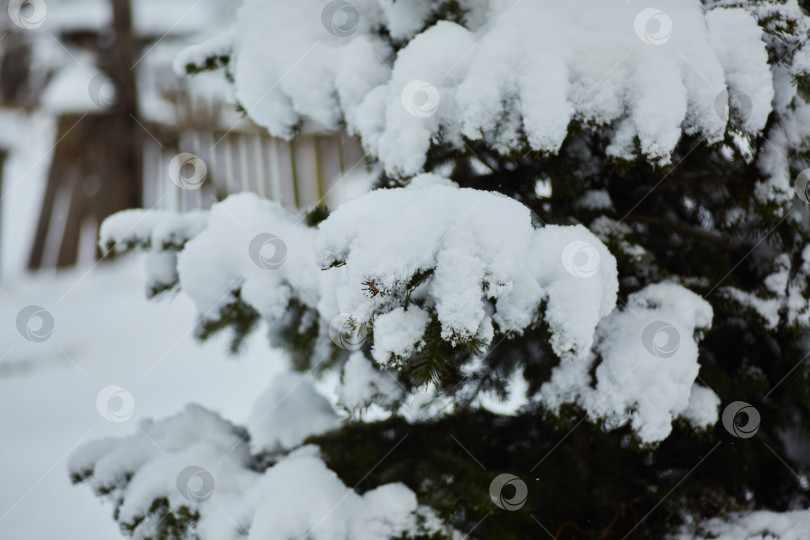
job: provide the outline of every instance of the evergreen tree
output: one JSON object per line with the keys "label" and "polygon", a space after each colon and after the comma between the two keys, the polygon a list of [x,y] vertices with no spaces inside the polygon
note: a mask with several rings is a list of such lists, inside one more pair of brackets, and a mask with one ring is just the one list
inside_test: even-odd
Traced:
{"label": "evergreen tree", "polygon": [[[71,474],[114,500],[123,531],[149,538],[546,538],[810,538],[807,477],[810,407],[810,246],[808,168],[810,62],[807,7],[793,1],[576,2],[437,0],[422,2],[244,0],[235,32],[188,51],[177,63],[187,71],[224,70],[244,111],[276,136],[292,137],[305,118],[351,131],[364,143],[376,189],[331,211],[321,207],[300,215],[248,194],[232,195],[203,216],[127,211],[104,222],[102,244],[116,251],[144,248],[161,264],[150,285],[152,293],[180,289],[193,298],[201,314],[199,337],[230,330],[235,353],[248,332],[267,326],[271,343],[288,350],[292,368],[335,383],[343,418],[339,425],[307,379],[289,378],[272,388],[270,433],[232,425],[198,406],[147,427],[148,443],[139,438],[93,442],[73,456]],[[182,459],[162,465],[152,442]],[[306,424],[304,436],[283,439],[291,424]]]}

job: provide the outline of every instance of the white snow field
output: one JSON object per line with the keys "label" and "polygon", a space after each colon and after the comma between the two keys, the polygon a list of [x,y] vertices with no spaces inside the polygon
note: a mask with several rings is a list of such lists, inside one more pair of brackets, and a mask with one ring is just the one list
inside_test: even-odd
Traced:
{"label": "white snow field", "polygon": [[[190,299],[182,294],[159,301],[147,301],[143,289],[146,279],[141,258],[128,256],[122,260],[74,270],[0,282],[0,466],[0,539],[52,540],[57,539],[109,540],[120,536],[108,503],[102,507],[89,488],[71,486],[67,468],[68,456],[87,442],[107,436],[127,436],[138,434],[138,422],[146,418],[161,419],[181,411],[190,402],[200,404],[233,422],[250,425],[253,403],[276,374],[284,369],[283,355],[270,349],[263,331],[250,336],[239,359],[228,357],[226,335],[201,345],[191,335],[197,313]],[[29,305],[40,305],[54,316],[54,333],[43,342],[29,342],[17,331],[17,312]],[[133,396],[131,417],[122,393],[109,401],[109,409],[97,409],[98,392],[111,385],[120,386]]]}

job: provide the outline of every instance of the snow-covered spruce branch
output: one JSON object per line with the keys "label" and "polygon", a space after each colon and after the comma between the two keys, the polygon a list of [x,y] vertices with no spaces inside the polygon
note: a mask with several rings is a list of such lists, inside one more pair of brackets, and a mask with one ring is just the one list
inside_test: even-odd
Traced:
{"label": "snow-covered spruce branch", "polygon": [[138,433],[129,437],[95,440],[74,453],[68,465],[74,482],[87,481],[96,494],[112,500],[115,518],[124,533],[137,538],[176,538],[228,540],[247,537],[261,539],[314,538],[322,539],[373,540],[396,537],[413,538],[442,534],[441,538],[462,538],[442,523],[431,509],[418,505],[414,493],[400,483],[385,484],[360,496],[349,488],[320,460],[318,448],[309,444],[281,454],[279,449],[301,444],[300,423],[315,422],[305,429],[316,430],[335,425],[336,419],[329,404],[304,381],[285,379],[269,390],[290,396],[275,415],[254,427],[253,435],[282,437],[264,448],[273,454],[251,454],[247,432],[200,406],[189,405],[181,412],[164,420],[142,422]]}
{"label": "snow-covered spruce branch", "polygon": [[[711,325],[712,309],[703,299],[674,283],[652,285],[630,296],[627,307],[616,308],[617,280],[615,260],[599,239],[582,226],[532,226],[529,209],[512,199],[491,192],[463,189],[435,174],[416,176],[406,188],[379,189],[344,204],[314,228],[303,222],[303,216],[250,194],[234,195],[211,208],[206,225],[177,253],[178,286],[193,299],[202,317],[201,328],[219,329],[231,326],[241,338],[258,317],[269,325],[272,344],[294,348],[298,369],[343,369],[344,405],[353,410],[373,404],[395,411],[407,401],[406,396],[428,382],[460,403],[498,401],[476,395],[483,374],[493,366],[487,363],[488,350],[531,329],[546,328],[549,348],[559,362],[537,395],[527,395],[521,372],[532,359],[500,369],[512,384],[499,397],[509,398],[510,412],[537,399],[553,412],[563,403],[577,403],[612,429],[631,422],[643,443],[657,442],[668,436],[673,418],[683,416],[706,428],[716,420],[718,400],[710,390],[693,385],[698,370],[696,338]],[[131,243],[115,224],[128,225],[127,212],[105,222],[103,244],[113,241]],[[372,357],[375,366],[358,354],[344,367],[349,351],[360,349]],[[650,339],[664,339],[670,348],[661,354]],[[294,342],[300,333],[312,337],[305,344]],[[152,220],[165,227],[172,219]],[[594,385],[588,373],[596,367]],[[142,227],[137,235],[150,236]]]}
{"label": "snow-covered spruce branch", "polygon": [[[299,366],[338,370],[343,377],[337,395],[349,410],[373,406],[400,412],[411,422],[420,422],[464,404],[507,413],[537,402],[552,413],[565,403],[575,403],[609,430],[629,423],[643,443],[664,440],[678,415],[702,429],[716,422],[718,399],[709,389],[693,384],[698,369],[696,338],[711,324],[711,307],[696,295],[673,283],[652,285],[630,296],[626,308],[616,309],[617,278],[615,260],[600,241],[582,226],[532,227],[529,209],[512,199],[489,192],[461,189],[445,178],[428,174],[415,177],[407,188],[376,190],[342,205],[314,228],[304,223],[304,216],[250,194],[234,195],[211,208],[204,225],[190,234],[185,220],[164,214],[122,213],[106,221],[101,244],[135,245],[158,253],[176,253],[180,288],[196,302],[204,323],[233,316],[234,305],[257,314],[268,324],[274,345],[285,345],[285,328],[314,328],[310,356]],[[195,405],[167,420],[141,425],[142,435],[92,442],[73,456],[70,465],[74,481],[88,481],[95,491],[114,500],[116,518],[125,531],[136,536],[230,538],[248,531],[257,538],[300,536],[317,527],[332,504],[341,507],[326,523],[332,538],[361,538],[373,522],[368,539],[440,531],[449,538],[456,533],[442,525],[430,509],[417,505],[414,493],[400,483],[382,486],[361,496],[349,490],[322,462],[315,447],[297,448],[307,435],[338,427],[339,419],[306,379],[280,378],[262,399],[281,406],[251,426],[250,433]],[[477,396],[489,349],[539,326],[546,328],[549,347],[560,361],[538,393],[529,396],[521,365],[511,366],[506,403],[485,391]],[[437,343],[450,365],[428,376],[433,391],[444,392],[445,411],[429,411],[431,404],[415,403],[426,380],[415,376],[414,362],[423,361]],[[187,237],[182,246],[153,239]]]}
{"label": "snow-covered spruce branch", "polygon": [[186,242],[195,236],[204,228],[207,216],[206,211],[194,211],[183,213],[159,210],[132,209],[125,212],[120,212],[104,221],[101,226],[99,246],[107,253],[120,254],[135,250],[146,250],[149,254],[147,258],[148,272],[147,295],[151,298],[172,289],[177,285],[178,277],[176,268],[178,251],[182,249]]}
{"label": "snow-covered spruce branch", "polygon": [[480,142],[505,157],[557,154],[566,139],[581,131],[605,139],[607,157],[621,161],[642,158],[661,165],[668,164],[682,134],[722,147],[729,160],[755,158],[764,178],[755,191],[758,203],[785,205],[791,198],[791,175],[804,167],[810,110],[799,96],[810,88],[810,53],[801,45],[809,25],[797,1],[734,2],[730,0],[663,2],[658,9],[627,2],[569,2],[505,0],[400,2],[357,0],[330,14],[318,0],[306,0],[292,4],[281,0],[246,0],[240,9],[236,28],[207,43],[191,48],[177,60],[178,73],[192,66],[214,66],[226,55],[238,105],[274,135],[290,138],[304,118],[332,128],[342,124],[361,139],[368,155],[378,158],[389,176],[408,177],[424,170],[430,153],[440,146],[463,152],[468,142]]}

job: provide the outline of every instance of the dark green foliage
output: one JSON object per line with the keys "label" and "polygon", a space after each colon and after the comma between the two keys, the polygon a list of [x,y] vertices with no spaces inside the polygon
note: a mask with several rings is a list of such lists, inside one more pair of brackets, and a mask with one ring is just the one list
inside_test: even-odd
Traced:
{"label": "dark green foliage", "polygon": [[189,238],[175,238],[171,240],[167,240],[158,246],[152,246],[152,239],[148,236],[145,237],[131,236],[117,242],[109,239],[104,245],[105,258],[112,258],[134,251],[150,251],[150,250],[179,252],[183,249]]}
{"label": "dark green foliage", "polygon": [[292,367],[299,371],[313,370],[317,373],[333,365],[338,359],[342,350],[336,347],[329,348],[327,357],[315,358],[315,353],[317,338],[320,332],[320,321],[319,314],[294,298],[290,303],[285,313],[284,320],[270,333],[270,340],[271,344],[284,347],[289,355]]}
{"label": "dark green foliage", "polygon": [[196,63],[189,63],[184,66],[185,68],[186,74],[191,75],[207,71],[212,71],[227,67],[230,62],[230,55],[222,54],[216,55],[206,57],[202,63],[194,64]]}
{"label": "dark green foliage", "polygon": [[195,533],[196,524],[200,517],[197,511],[192,512],[188,507],[184,506],[174,509],[170,507],[168,499],[164,498],[154,500],[147,515],[143,516],[131,523],[121,523],[121,529],[123,533],[133,536],[137,531],[144,540],[199,540],[199,536]]}
{"label": "dark green foliage", "polygon": [[232,331],[232,339],[229,347],[231,354],[237,354],[240,350],[245,338],[249,335],[256,326],[260,318],[258,312],[251,306],[241,300],[239,290],[233,292],[234,299],[222,307],[216,318],[202,318],[196,328],[195,335],[199,340],[204,341],[223,330],[230,327]]}
{"label": "dark green foliage", "polygon": [[178,280],[173,281],[175,282],[169,283],[162,283],[154,284],[150,285],[147,289],[147,298],[151,299],[156,298],[173,291],[177,292]]}
{"label": "dark green foliage", "polygon": [[[728,467],[735,467],[762,490],[773,489],[779,482],[791,482],[787,470],[746,470],[747,457],[733,438],[720,429],[708,436],[694,433],[690,428],[677,428],[674,434],[655,451],[634,448],[628,429],[607,434],[581,420],[582,412],[572,408],[569,419],[550,424],[535,410],[516,417],[497,417],[481,411],[463,411],[436,422],[414,426],[398,419],[372,424],[353,423],[336,432],[310,439],[321,447],[328,467],[338,472],[344,482],[362,492],[390,482],[402,482],[416,492],[420,501],[438,510],[454,527],[474,538],[521,539],[546,537],[543,526],[559,539],[588,538],[621,538],[632,531],[632,538],[659,539],[680,522],[676,510],[684,504],[693,504],[698,515],[755,506],[756,501],[742,502],[726,491]],[[511,473],[527,482],[529,493],[525,506],[515,511],[500,510],[490,499],[488,488],[493,479],[500,473]],[[759,444],[758,458],[770,463],[765,447]],[[663,498],[677,485],[677,497]]]}
{"label": "dark green foliage", "polygon": [[319,204],[307,212],[305,221],[308,227],[316,227],[329,216],[330,212],[329,208],[324,204]]}
{"label": "dark green foliage", "polygon": [[424,336],[425,346],[413,357],[408,360],[407,372],[411,379],[416,382],[416,386],[430,382],[437,384],[447,380],[454,375],[458,377],[458,373],[454,373],[458,366],[452,355],[452,347],[441,338],[441,325],[436,319],[432,319],[428,325]]}

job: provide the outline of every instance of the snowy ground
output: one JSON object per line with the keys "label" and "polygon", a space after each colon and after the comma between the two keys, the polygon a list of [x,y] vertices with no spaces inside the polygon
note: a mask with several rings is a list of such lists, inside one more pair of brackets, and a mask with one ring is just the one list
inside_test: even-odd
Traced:
{"label": "snowy ground", "polygon": [[[267,386],[273,374],[284,368],[282,355],[270,350],[263,332],[252,335],[239,359],[227,358],[223,338],[200,346],[191,335],[196,313],[190,300],[182,294],[159,302],[146,301],[143,291],[144,277],[142,260],[130,258],[97,266],[0,282],[0,487],[0,539],[27,539],[80,538],[88,540],[118,538],[117,528],[110,516],[111,506],[102,506],[86,487],[71,486],[66,469],[66,458],[76,447],[94,438],[135,434],[139,419],[165,416],[179,411],[186,402],[198,402],[236,422],[245,422],[257,395]],[[31,304],[42,306],[54,316],[54,332],[41,344],[25,340],[17,330],[17,312]],[[104,420],[95,403],[100,389],[116,384],[132,393],[135,411],[127,421],[119,423]]]}

